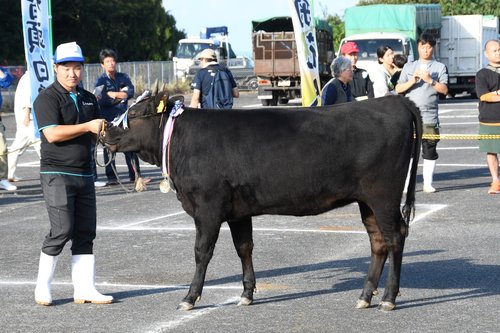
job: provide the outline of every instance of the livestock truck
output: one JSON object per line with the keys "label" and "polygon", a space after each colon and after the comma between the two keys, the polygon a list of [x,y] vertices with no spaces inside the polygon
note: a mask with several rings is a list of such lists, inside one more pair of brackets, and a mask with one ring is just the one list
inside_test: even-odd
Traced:
{"label": "livestock truck", "polygon": [[365,69],[371,74],[377,66],[377,48],[381,46],[390,46],[396,54],[405,54],[410,62],[418,59],[418,53],[416,43],[419,35],[426,30],[439,36],[441,25],[441,6],[437,4],[418,5],[413,3],[403,5],[380,5],[358,6],[347,8],[345,12],[345,38],[341,40],[341,45],[349,41],[355,42],[360,50],[358,60],[357,67]]}
{"label": "livestock truck", "polygon": [[[291,99],[301,97],[300,70],[297,54],[297,49],[291,17],[274,17],[262,20],[252,21],[253,32],[252,33],[253,49],[254,71],[258,85],[258,98],[264,106],[282,104],[286,104]],[[327,21],[316,19],[316,40],[317,44],[320,82],[322,86],[331,78],[330,71],[330,64],[335,56],[333,44],[333,32]]]}
{"label": "livestock truck", "polygon": [[447,66],[449,77],[449,95],[454,95],[465,91],[473,95],[475,94],[475,73],[487,63],[482,51],[485,41],[498,36],[498,18],[491,16],[474,15],[442,16],[440,4],[406,4],[402,5],[379,5],[359,6],[348,8],[345,13],[345,38],[341,41],[341,45],[348,41],[356,42],[360,51],[357,66],[372,72],[378,65],[376,51],[379,46],[390,46],[396,53],[405,54],[410,62],[418,59],[418,52],[416,44],[419,35],[426,30],[435,35],[438,41],[434,51],[434,57]]}

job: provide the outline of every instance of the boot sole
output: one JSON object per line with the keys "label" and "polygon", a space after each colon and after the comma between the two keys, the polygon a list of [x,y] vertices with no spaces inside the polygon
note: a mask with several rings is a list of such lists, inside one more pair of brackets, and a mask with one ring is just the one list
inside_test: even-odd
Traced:
{"label": "boot sole", "polygon": [[48,302],[44,301],[35,300],[36,304],[44,306],[51,306],[52,304],[52,302]]}
{"label": "boot sole", "polygon": [[113,300],[105,301],[96,301],[81,299],[74,299],[74,303],[79,304],[89,303],[96,304],[109,304],[113,303]]}

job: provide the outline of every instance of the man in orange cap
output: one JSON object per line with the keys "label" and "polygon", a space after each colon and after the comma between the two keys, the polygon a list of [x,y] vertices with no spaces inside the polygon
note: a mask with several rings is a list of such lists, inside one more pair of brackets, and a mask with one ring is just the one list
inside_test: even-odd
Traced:
{"label": "man in orange cap", "polygon": [[341,55],[351,60],[352,65],[353,69],[353,80],[349,83],[350,89],[352,94],[356,100],[361,100],[374,97],[373,90],[373,85],[371,81],[367,71],[363,69],[356,67],[357,59],[358,61],[359,48],[355,42],[350,41],[343,44],[340,50]]}

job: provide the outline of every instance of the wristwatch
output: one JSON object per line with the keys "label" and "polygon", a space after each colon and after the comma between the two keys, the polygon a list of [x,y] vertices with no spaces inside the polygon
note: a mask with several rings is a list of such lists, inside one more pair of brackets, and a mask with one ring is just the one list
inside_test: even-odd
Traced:
{"label": "wristwatch", "polygon": [[433,86],[435,86],[437,82],[433,79],[430,85]]}

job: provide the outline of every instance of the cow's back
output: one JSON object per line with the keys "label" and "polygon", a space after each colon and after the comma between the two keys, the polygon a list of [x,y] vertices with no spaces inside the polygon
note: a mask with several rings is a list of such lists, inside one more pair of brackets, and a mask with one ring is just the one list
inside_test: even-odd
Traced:
{"label": "cow's back", "polygon": [[375,195],[386,195],[401,196],[412,148],[413,124],[411,109],[416,107],[404,97],[394,96],[384,98],[314,109],[289,109],[227,110],[214,111],[198,110],[187,110],[176,122],[171,145],[171,156],[172,178],[178,191],[178,196],[186,210],[193,216],[200,205],[215,205],[226,218],[267,213],[275,214],[307,215],[320,213],[339,205],[358,200],[367,201]]}

